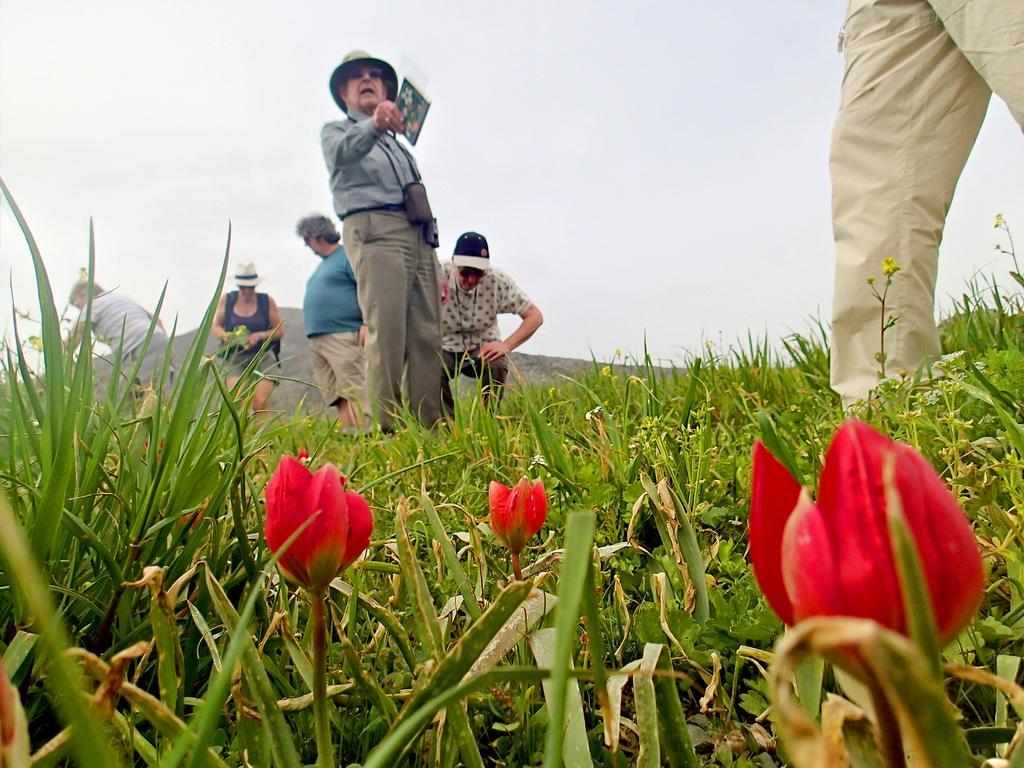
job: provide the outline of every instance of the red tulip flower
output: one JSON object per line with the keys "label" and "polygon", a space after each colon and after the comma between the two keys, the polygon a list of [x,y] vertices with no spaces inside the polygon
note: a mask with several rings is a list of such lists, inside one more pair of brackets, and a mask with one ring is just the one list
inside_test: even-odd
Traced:
{"label": "red tulip flower", "polygon": [[788,626],[819,614],[869,618],[893,630],[907,635],[906,614],[887,521],[883,465],[893,456],[895,489],[900,499],[907,527],[917,548],[939,636],[944,645],[975,616],[984,590],[983,566],[973,531],[951,492],[925,458],[910,446],[894,442],[860,421],[850,420],[841,426],[827,451],[816,504],[759,441],[754,448],[749,539],[754,574],[769,604]]}
{"label": "red tulip flower", "polygon": [[326,464],[315,475],[293,457],[284,455],[266,487],[267,516],[265,522],[265,534],[268,545],[275,554],[300,526],[313,516],[311,521],[279,560],[279,567],[288,578],[313,592],[322,592],[337,575],[358,558],[368,545],[373,526],[372,514],[366,500],[358,494],[344,491],[344,479],[332,464]]}
{"label": "red tulip flower", "polygon": [[521,580],[520,554],[529,539],[539,531],[545,521],[547,512],[547,501],[544,488],[540,480],[531,486],[529,479],[524,477],[511,489],[498,482],[491,482],[489,489],[489,503],[491,515],[491,527],[497,537],[501,539],[512,554],[513,570],[516,578]]}

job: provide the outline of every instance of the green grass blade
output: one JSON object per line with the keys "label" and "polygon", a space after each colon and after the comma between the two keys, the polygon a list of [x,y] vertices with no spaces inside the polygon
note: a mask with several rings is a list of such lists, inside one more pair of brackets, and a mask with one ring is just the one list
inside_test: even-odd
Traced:
{"label": "green grass blade", "polygon": [[413,612],[417,633],[429,657],[438,659],[444,651],[437,616],[437,611],[420,565],[418,556],[411,542],[408,530],[408,499],[402,499],[399,504],[396,523],[396,534],[398,545],[399,558],[403,579]]}
{"label": "green grass blade", "polygon": [[547,768],[558,768],[562,763],[562,751],[564,742],[569,670],[571,665],[574,642],[579,624],[580,614],[587,577],[587,571],[591,566],[591,549],[593,545],[595,526],[595,515],[588,511],[577,511],[569,514],[566,523],[565,557],[558,592],[559,601],[555,626],[556,634],[551,680],[552,695],[549,707],[549,725],[545,741],[544,764]]}
{"label": "green grass blade", "polygon": [[47,659],[46,683],[56,700],[56,706],[61,718],[75,733],[71,746],[75,762],[83,768],[90,768],[95,765],[118,766],[122,764],[110,748],[106,730],[81,694],[85,690],[81,672],[64,656],[69,644],[66,630],[53,605],[48,587],[49,582],[41,571],[24,534],[4,496],[0,493],[0,557],[7,573],[19,574],[14,584],[32,615],[39,634],[38,644]]}
{"label": "green grass blade", "polygon": [[644,655],[640,667],[633,680],[637,727],[639,735],[639,748],[636,764],[637,768],[658,768],[661,764],[661,747],[659,729],[658,705],[653,677],[658,658],[664,646],[649,642],[645,647]]}
{"label": "green grass blade", "polygon": [[887,521],[893,547],[893,553],[898,575],[909,637],[918,645],[936,680],[940,680],[941,651],[931,598],[917,547],[903,512],[902,502],[895,481],[895,454],[889,454],[883,464],[883,488],[885,496]]}
{"label": "green grass blade", "polygon": [[458,749],[461,760],[460,765],[469,768],[484,768],[484,764],[463,702],[455,702],[447,707],[446,712],[451,735]]}
{"label": "green grass blade", "polygon": [[456,585],[464,599],[464,606],[468,614],[474,619],[478,619],[481,613],[472,585],[460,563],[456,551],[442,522],[430,498],[424,494],[421,497],[421,503],[435,538],[439,544],[447,567],[455,579]]}
{"label": "green grass blade", "polygon": [[[294,745],[294,738],[277,704],[277,697],[249,632],[247,620],[244,624],[219,583],[207,567],[206,572],[206,583],[216,611],[231,633],[232,645],[240,636],[242,645],[240,656],[243,671],[256,698],[256,702],[267,738],[268,746],[276,764],[285,768],[296,768],[301,764]],[[259,593],[259,583],[251,587],[247,608],[251,600],[253,608]],[[225,669],[231,669],[230,648],[224,659]]]}
{"label": "green grass blade", "polygon": [[[591,756],[582,699],[578,682],[574,679],[568,681],[565,706],[567,717],[562,755],[565,768],[592,768],[593,760]],[[544,670],[552,670],[554,665],[555,629],[545,628],[530,634],[529,644],[538,668]],[[554,694],[553,681],[545,680],[542,684],[549,711]]]}
{"label": "green grass blade", "polygon": [[522,604],[532,589],[532,583],[524,581],[511,583],[503,589],[479,619],[471,625],[452,648],[439,662],[426,685],[416,689],[400,712],[398,721],[404,720],[426,700],[438,694],[440,690],[456,685],[470,670],[473,664],[509,618]]}
{"label": "green grass blade", "polygon": [[[382,624],[398,648],[410,671],[416,668],[416,657],[408,636],[408,631],[397,617],[389,610],[365,594],[356,593],[358,602],[371,616]],[[338,578],[332,581],[330,586],[346,597],[350,597],[354,592],[352,586]]]}
{"label": "green grass blade", "polygon": [[770,413],[763,411],[757,411],[757,419],[762,441],[768,450],[789,472],[800,485],[806,485],[803,476],[799,471],[797,463],[787,443],[780,438],[777,432],[775,422]]}
{"label": "green grass blade", "polygon": [[396,724],[372,751],[361,765],[351,764],[348,768],[392,768],[398,764],[399,757],[412,742],[420,731],[427,726],[439,710],[479,690],[504,682],[533,683],[551,676],[548,671],[530,668],[495,670],[465,681],[457,686],[448,688],[426,701],[412,713],[408,719]]}
{"label": "green grass blade", "polygon": [[698,768],[699,764],[690,735],[689,730],[680,698],[668,648],[664,645],[649,644],[645,647],[644,664],[648,658],[647,649],[654,645],[660,649],[656,657],[656,668],[653,672],[653,680],[657,704],[660,745],[671,768]]}

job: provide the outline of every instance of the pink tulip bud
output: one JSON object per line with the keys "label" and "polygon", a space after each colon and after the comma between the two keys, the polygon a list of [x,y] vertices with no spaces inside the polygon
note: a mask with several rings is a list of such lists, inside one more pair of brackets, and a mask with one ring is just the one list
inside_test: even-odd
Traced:
{"label": "pink tulip bud", "polygon": [[489,489],[489,499],[492,529],[512,553],[518,555],[526,545],[527,541],[539,531],[546,519],[547,507],[547,499],[542,483],[539,481],[531,486],[529,479],[524,476],[511,490],[499,482],[491,482]]}
{"label": "pink tulip bud", "polygon": [[270,550],[276,554],[292,534],[309,519],[313,518],[278,561],[280,569],[289,579],[311,591],[321,591],[367,548],[373,528],[373,518],[368,504],[359,494],[344,491],[344,479],[331,464],[324,465],[314,476],[299,460],[284,455],[267,485],[265,493],[267,508],[265,535]]}
{"label": "pink tulip bud", "polygon": [[983,565],[972,529],[956,500],[928,461],[910,446],[894,442],[862,422],[851,420],[840,426],[826,455],[816,504],[760,442],[755,444],[749,538],[753,572],[770,605],[788,626],[817,615],[843,615],[870,619],[906,635],[906,617],[887,519],[883,468],[888,457],[894,457],[894,481],[908,529],[916,543],[941,643],[950,641],[975,615],[984,591]]}

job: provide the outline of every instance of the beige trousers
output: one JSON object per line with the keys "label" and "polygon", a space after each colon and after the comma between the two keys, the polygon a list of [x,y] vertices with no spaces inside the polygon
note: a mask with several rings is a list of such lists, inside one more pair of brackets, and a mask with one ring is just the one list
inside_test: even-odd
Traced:
{"label": "beige trousers", "polygon": [[892,257],[903,269],[894,276],[886,301],[886,317],[897,316],[896,324],[885,333],[886,375],[913,375],[939,353],[939,338],[933,314],[938,250],[954,189],[980,129],[992,91],[1004,100],[1018,121],[1024,124],[1024,0],[850,0],[844,35],[845,67],[840,108],[833,132],[830,161],[836,262],[831,358],[831,384],[847,404],[866,396],[879,379],[882,317],[880,304],[871,294],[867,278],[873,278],[879,291],[883,290],[882,259]]}
{"label": "beige trousers", "polygon": [[409,405],[425,425],[431,426],[440,419],[441,346],[438,265],[435,251],[424,242],[420,225],[410,225],[402,213],[366,212],[346,216],[343,227],[343,243],[356,278],[359,303],[367,329],[366,346],[366,398],[382,429],[389,432],[394,426],[393,415],[401,402],[401,388],[404,374]]}

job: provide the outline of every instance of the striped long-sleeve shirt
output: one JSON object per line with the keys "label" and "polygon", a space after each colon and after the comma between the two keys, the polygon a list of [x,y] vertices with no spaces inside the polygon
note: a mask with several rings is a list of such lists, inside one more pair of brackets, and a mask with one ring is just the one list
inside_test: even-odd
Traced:
{"label": "striped long-sleeve shirt", "polygon": [[413,157],[390,133],[378,131],[369,117],[352,108],[349,119],[326,123],[321,132],[321,143],[333,193],[335,210],[340,219],[356,211],[403,204],[403,190],[406,185],[419,179],[419,173]]}

